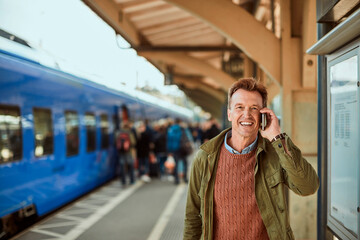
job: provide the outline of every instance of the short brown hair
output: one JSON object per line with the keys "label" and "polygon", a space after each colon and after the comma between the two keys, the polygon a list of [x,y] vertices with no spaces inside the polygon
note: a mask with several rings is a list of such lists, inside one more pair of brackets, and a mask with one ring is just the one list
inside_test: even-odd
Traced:
{"label": "short brown hair", "polygon": [[241,89],[248,91],[256,91],[261,95],[263,102],[263,107],[266,107],[267,103],[267,96],[268,94],[265,86],[264,85],[253,78],[242,78],[233,83],[233,85],[229,88],[228,95],[228,109],[230,109],[232,95],[238,90]]}

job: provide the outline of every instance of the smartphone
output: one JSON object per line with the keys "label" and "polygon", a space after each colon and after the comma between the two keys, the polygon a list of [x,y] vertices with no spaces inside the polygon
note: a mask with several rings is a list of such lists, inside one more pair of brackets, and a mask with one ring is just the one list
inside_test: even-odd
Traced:
{"label": "smartphone", "polygon": [[266,113],[261,113],[261,130],[264,131],[266,127],[267,123]]}

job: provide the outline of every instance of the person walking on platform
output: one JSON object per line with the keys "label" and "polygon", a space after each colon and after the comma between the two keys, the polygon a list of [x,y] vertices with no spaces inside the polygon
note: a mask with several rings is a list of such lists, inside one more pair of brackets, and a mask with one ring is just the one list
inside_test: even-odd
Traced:
{"label": "person walking on platform", "polygon": [[152,137],[151,133],[147,128],[146,124],[143,122],[141,122],[138,129],[139,131],[139,135],[137,145],[138,168],[140,178],[145,182],[149,182],[152,180],[149,176],[149,161],[150,147],[152,143]]}
{"label": "person walking on platform", "polygon": [[[267,96],[267,89],[253,78],[245,78],[235,82],[229,90],[227,115],[232,127],[223,131],[217,136],[201,146],[193,162],[187,197],[184,232],[184,239],[265,239],[295,239],[289,223],[289,215],[285,198],[285,185],[297,194],[304,196],[315,193],[319,186],[319,179],[314,169],[302,156],[301,152],[286,134],[281,132],[278,119],[272,110],[266,108]],[[266,129],[260,130],[261,114],[265,114],[267,121]]]}
{"label": "person walking on platform", "polygon": [[175,160],[175,166],[173,172],[173,173],[175,180],[175,184],[179,184],[179,166],[180,160],[183,164],[183,178],[185,183],[189,182],[188,181],[187,176],[187,158],[186,154],[182,152],[182,144],[186,144],[184,143],[186,142],[181,139],[188,139],[188,134],[186,134],[185,129],[180,126],[181,122],[179,118],[175,119],[175,123],[168,128],[167,135],[167,150],[170,155],[172,155]]}
{"label": "person walking on platform", "polygon": [[196,123],[192,131],[193,138],[196,149],[197,148],[203,143],[202,138],[203,140],[203,134],[204,134],[201,128],[200,123]]}
{"label": "person walking on platform", "polygon": [[129,122],[125,121],[122,124],[121,128],[116,134],[116,147],[118,152],[119,160],[120,173],[121,181],[123,186],[126,186],[126,176],[129,175],[130,180],[130,184],[134,184],[134,163],[133,152],[136,145],[136,139],[131,129]]}
{"label": "person walking on platform", "polygon": [[162,180],[166,179],[165,178],[166,173],[164,165],[167,158],[166,136],[166,128],[165,124],[161,124],[157,129],[156,133],[154,137],[154,152],[158,161],[158,164],[161,181]]}

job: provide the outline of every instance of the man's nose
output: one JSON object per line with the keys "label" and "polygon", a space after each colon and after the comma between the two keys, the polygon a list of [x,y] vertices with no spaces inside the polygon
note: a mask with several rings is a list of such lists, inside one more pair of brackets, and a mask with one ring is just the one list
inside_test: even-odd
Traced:
{"label": "man's nose", "polygon": [[244,112],[244,116],[250,116],[251,114],[250,113],[250,109],[246,108],[245,107],[243,114]]}

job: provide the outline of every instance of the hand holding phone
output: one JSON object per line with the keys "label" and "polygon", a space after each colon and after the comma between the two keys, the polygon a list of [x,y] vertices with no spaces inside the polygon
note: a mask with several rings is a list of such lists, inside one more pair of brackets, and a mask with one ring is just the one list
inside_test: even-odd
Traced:
{"label": "hand holding phone", "polygon": [[274,112],[270,109],[266,108],[264,108],[260,110],[261,115],[260,118],[260,125],[261,133],[262,137],[266,138],[270,141],[277,135],[281,133],[281,130],[279,121],[277,117]]}

